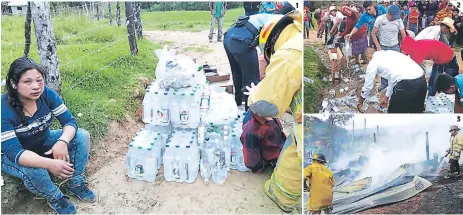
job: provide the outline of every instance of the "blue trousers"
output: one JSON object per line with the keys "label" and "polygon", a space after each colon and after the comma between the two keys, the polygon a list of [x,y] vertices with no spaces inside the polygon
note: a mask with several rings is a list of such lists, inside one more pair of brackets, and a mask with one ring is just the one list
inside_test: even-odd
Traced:
{"label": "blue trousers", "polygon": [[414,23],[409,23],[409,30],[415,33],[416,36],[418,32],[418,25]]}
{"label": "blue trousers", "polygon": [[454,77],[459,74],[459,68],[456,57],[455,55],[454,57],[450,63],[443,65],[434,64],[431,73],[428,84],[429,96],[435,96],[436,94],[435,85],[434,87],[436,78],[439,74],[446,73]]}
{"label": "blue trousers", "polygon": [[[7,155],[1,155],[1,163],[2,171],[6,173],[22,180],[26,188],[31,192],[46,198],[50,201],[59,199],[64,195],[52,181],[48,172],[47,169],[26,167],[12,161],[5,156]],[[74,173],[71,179],[69,180],[68,185],[73,187],[84,182],[83,174],[88,160],[90,145],[90,134],[85,130],[79,128],[74,137],[69,144],[68,149],[71,165],[73,163]],[[62,134],[62,129],[57,130],[52,130],[44,145],[45,152],[51,149]],[[45,155],[39,154],[39,155],[43,156]]]}
{"label": "blue trousers", "polygon": [[243,27],[232,27],[224,34],[224,46],[230,65],[233,78],[233,82],[235,90],[235,101],[238,106],[245,102],[246,111],[248,107],[247,104],[248,96],[243,94],[246,90],[246,86],[250,86],[252,82],[257,85],[260,80],[259,71],[259,67],[257,51],[255,47],[250,47],[254,39],[254,35],[247,29]]}

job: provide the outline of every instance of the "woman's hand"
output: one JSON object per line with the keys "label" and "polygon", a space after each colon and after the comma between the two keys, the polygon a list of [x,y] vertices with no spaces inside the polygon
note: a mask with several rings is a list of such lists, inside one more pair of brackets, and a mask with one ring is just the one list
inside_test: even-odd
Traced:
{"label": "woman's hand", "polygon": [[69,162],[70,161],[67,144],[66,143],[62,141],[58,141],[49,151],[45,152],[45,155],[48,155],[53,154],[53,158]]}
{"label": "woman's hand", "polygon": [[74,170],[72,167],[73,165],[63,160],[55,159],[50,159],[50,163],[47,169],[55,176],[62,180],[68,179],[69,178],[73,176]]}

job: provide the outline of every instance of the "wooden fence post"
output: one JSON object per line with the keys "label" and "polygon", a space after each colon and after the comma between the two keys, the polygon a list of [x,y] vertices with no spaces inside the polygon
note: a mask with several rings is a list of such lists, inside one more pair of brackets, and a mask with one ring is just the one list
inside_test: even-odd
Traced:
{"label": "wooden fence post", "polygon": [[130,48],[131,53],[135,55],[139,54],[138,53],[137,45],[136,41],[134,17],[134,13],[132,5],[132,2],[125,2],[126,23],[127,27],[128,37]]}

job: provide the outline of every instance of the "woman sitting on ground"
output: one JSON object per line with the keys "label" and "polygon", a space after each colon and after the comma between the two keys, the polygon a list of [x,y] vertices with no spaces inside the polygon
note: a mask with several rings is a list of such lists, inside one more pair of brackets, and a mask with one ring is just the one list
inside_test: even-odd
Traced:
{"label": "woman sitting on ground", "polygon": [[[23,180],[25,186],[30,192],[46,198],[50,207],[59,214],[77,213],[75,207],[53,182],[50,177],[49,172],[58,178],[66,181],[64,188],[69,195],[77,196],[81,200],[85,202],[94,202],[96,198],[94,193],[84,184],[84,172],[89,156],[90,137],[88,132],[78,127],[76,122],[72,115],[56,92],[44,85],[45,73],[44,69],[31,59],[24,57],[14,61],[11,65],[6,78],[6,94],[2,94],[1,107],[1,158],[1,165],[3,172]],[[52,114],[57,118],[63,129],[53,130],[49,128],[52,123]]]}

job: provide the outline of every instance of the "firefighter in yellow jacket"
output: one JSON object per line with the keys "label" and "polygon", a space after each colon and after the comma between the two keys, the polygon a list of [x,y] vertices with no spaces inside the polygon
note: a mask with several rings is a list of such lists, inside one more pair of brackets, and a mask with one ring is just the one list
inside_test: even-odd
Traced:
{"label": "firefighter in yellow jacket", "polygon": [[259,40],[261,44],[265,44],[264,53],[264,57],[269,64],[266,69],[266,77],[256,86],[251,88],[247,88],[249,96],[248,103],[252,112],[266,118],[273,118],[281,116],[289,109],[292,111],[293,119],[293,126],[292,133],[288,138],[280,154],[277,164],[271,177],[265,184],[265,192],[269,198],[275,202],[281,210],[288,213],[293,211],[296,206],[300,205],[302,189],[302,104],[302,16],[298,11],[292,11],[284,16],[275,18],[262,28]]}
{"label": "firefighter in yellow jacket", "polygon": [[315,154],[312,160],[313,160],[312,164],[304,168],[304,180],[309,181],[309,186],[310,194],[309,199],[307,203],[308,210],[310,214],[321,214],[321,212],[328,214],[330,214],[332,210],[333,192],[332,190],[334,186],[334,180],[332,171],[325,166],[326,161],[326,157],[322,154]]}
{"label": "firefighter in yellow jacket", "polygon": [[455,125],[452,125],[449,131],[451,133],[451,137],[450,142],[451,142],[450,147],[447,151],[447,155],[450,155],[449,159],[450,167],[449,175],[445,176],[445,178],[450,178],[448,177],[458,175],[461,173],[460,169],[459,162],[461,151],[463,147],[463,137],[459,132],[459,127]]}

